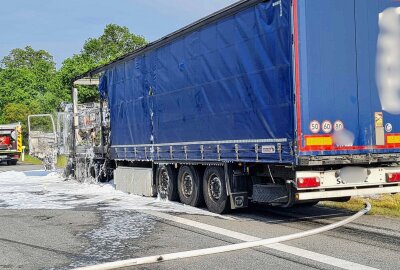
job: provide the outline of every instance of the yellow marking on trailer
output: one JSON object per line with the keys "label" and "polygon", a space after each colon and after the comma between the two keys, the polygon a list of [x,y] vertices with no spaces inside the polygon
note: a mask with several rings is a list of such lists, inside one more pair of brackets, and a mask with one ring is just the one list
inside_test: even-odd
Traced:
{"label": "yellow marking on trailer", "polygon": [[333,140],[331,136],[306,136],[305,138],[306,146],[332,146],[333,144]]}
{"label": "yellow marking on trailer", "polygon": [[375,127],[383,127],[383,113],[381,112],[375,112]]}
{"label": "yellow marking on trailer", "polygon": [[387,135],[387,144],[400,144],[400,135]]}

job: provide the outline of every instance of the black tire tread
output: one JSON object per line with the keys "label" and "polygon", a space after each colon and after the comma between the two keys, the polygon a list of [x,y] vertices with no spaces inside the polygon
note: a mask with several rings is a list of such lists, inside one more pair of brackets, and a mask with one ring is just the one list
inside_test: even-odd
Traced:
{"label": "black tire tread", "polygon": [[[208,167],[207,167],[204,173],[203,182],[203,189],[204,199],[208,209],[211,212],[219,214],[227,213],[230,209],[230,203],[229,198],[227,195],[226,186],[225,173],[223,168],[222,167],[214,166],[210,166]],[[220,178],[222,186],[222,194],[220,199],[216,202],[212,199],[209,197],[208,188],[208,177],[212,174],[216,174]]]}
{"label": "black tire tread", "polygon": [[7,165],[17,165],[17,162],[19,161],[15,160],[9,160],[8,162],[7,160]]}
{"label": "black tire tread", "polygon": [[[201,178],[202,174],[200,170],[198,170],[193,166],[185,166],[187,165],[183,166],[179,169],[178,178],[178,192],[180,200],[182,203],[195,207],[201,206],[204,202],[203,197],[203,191]],[[189,173],[192,175],[193,183],[194,184],[192,196],[188,198],[186,198],[183,194],[181,186],[182,184],[182,178],[184,173]]]}
{"label": "black tire tread", "polygon": [[[156,174],[157,176],[157,185],[159,185],[159,174],[162,168],[165,168],[169,177],[170,181],[168,191],[167,197],[166,198],[170,201],[178,201],[179,198],[177,184],[177,172],[175,168],[174,168],[170,165],[160,165],[162,166],[158,166]],[[158,192],[158,188],[157,186],[157,190]]]}

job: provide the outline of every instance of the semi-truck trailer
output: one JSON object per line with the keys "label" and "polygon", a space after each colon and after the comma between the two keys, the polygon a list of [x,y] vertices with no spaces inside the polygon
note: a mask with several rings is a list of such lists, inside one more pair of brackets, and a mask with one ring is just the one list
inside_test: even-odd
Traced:
{"label": "semi-truck trailer", "polygon": [[22,151],[22,128],[20,123],[12,124],[0,125],[0,163],[5,162],[9,165],[16,165],[21,155]]}
{"label": "semi-truck trailer", "polygon": [[[229,209],[246,207],[249,201],[287,207],[297,204],[313,204],[322,200],[346,201],[352,196],[400,192],[400,2],[389,0],[279,0],[267,1],[247,0],[238,2],[165,37],[103,66],[81,75],[76,80],[100,76],[99,90],[101,101],[108,109],[102,112],[102,147],[96,147],[93,164],[102,164],[103,169],[113,170],[116,186],[136,194],[153,195],[155,190],[164,197],[197,207],[204,202],[211,212],[222,213]],[[75,167],[83,159],[75,158]]]}

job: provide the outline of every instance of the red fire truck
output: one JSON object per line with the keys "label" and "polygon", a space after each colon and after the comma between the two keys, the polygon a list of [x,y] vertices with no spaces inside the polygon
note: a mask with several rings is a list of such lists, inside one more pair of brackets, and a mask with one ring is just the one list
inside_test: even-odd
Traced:
{"label": "red fire truck", "polygon": [[0,125],[0,162],[7,162],[8,165],[16,165],[21,155],[22,151],[22,128],[20,123],[12,124]]}

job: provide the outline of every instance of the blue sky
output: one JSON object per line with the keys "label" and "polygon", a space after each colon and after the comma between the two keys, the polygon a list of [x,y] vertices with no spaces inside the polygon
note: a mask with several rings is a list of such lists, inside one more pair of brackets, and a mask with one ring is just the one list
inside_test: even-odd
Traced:
{"label": "blue sky", "polygon": [[14,48],[22,48],[30,44],[34,49],[44,49],[52,54],[59,68],[64,59],[80,51],[85,40],[91,37],[98,37],[102,32],[106,24],[113,23],[128,27],[132,33],[143,35],[148,41],[153,41],[198,19],[237,1],[234,0],[111,0],[14,0],[10,1],[2,1],[0,12],[0,59],[7,55]]}

